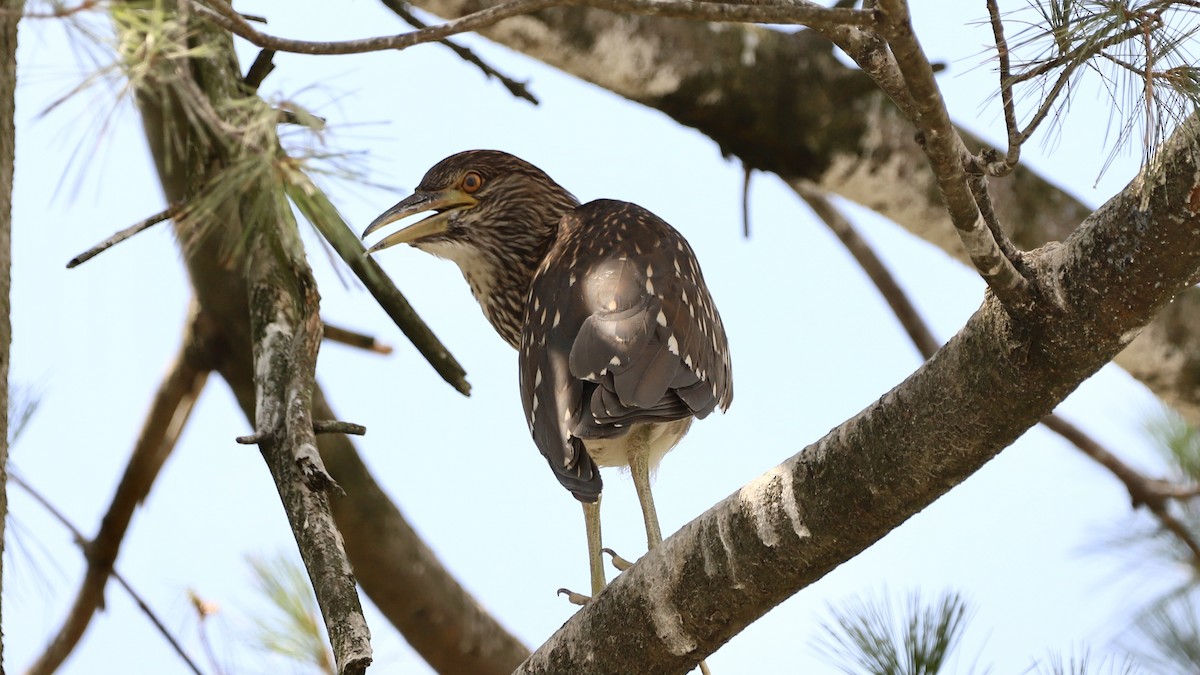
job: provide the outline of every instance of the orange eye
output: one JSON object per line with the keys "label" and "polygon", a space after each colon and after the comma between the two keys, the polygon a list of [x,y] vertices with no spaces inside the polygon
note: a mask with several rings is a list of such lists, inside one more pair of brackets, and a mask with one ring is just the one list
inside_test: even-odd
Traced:
{"label": "orange eye", "polygon": [[467,172],[460,182],[460,186],[463,191],[469,194],[476,192],[482,185],[483,180],[480,174],[474,171]]}

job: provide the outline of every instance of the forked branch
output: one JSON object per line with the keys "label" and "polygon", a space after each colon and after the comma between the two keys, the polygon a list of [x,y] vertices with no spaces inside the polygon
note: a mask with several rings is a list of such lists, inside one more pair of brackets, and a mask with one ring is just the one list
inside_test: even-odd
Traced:
{"label": "forked branch", "polygon": [[883,12],[881,30],[895,56],[895,61],[911,95],[915,116],[911,119],[921,135],[923,149],[934,171],[940,191],[954,225],[972,262],[992,291],[1010,311],[1027,308],[1031,299],[1030,284],[1007,255],[985,219],[970,187],[966,167],[973,165],[973,158],[951,122],[932,69],[912,28],[907,5],[904,0],[880,0],[879,4]]}

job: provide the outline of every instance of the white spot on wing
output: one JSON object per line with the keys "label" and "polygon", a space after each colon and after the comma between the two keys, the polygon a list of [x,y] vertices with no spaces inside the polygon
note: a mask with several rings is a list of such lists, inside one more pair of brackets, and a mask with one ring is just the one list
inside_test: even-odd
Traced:
{"label": "white spot on wing", "polygon": [[668,339],[667,344],[669,351],[673,354],[679,356],[679,346],[676,337],[672,334]]}
{"label": "white spot on wing", "polygon": [[663,310],[659,310],[657,317],[657,322],[660,326],[667,327],[667,318]]}

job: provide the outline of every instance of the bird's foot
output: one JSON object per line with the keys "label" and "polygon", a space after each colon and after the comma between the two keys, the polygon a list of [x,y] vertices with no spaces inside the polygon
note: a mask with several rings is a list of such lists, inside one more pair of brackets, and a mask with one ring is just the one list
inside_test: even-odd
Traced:
{"label": "bird's foot", "polygon": [[557,595],[565,595],[570,603],[580,606],[583,606],[589,603],[592,597],[590,596],[575,592],[565,588],[561,588],[557,590]]}
{"label": "bird's foot", "polygon": [[611,558],[611,563],[617,570],[622,572],[632,567],[634,563],[627,560],[617,554],[610,548],[603,548],[601,552],[608,554]]}

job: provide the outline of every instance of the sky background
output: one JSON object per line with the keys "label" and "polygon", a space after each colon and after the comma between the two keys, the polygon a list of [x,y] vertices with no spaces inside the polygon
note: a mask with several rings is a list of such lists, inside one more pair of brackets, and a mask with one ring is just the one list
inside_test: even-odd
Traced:
{"label": "sky background", "polygon": [[[300,103],[329,120],[326,149],[352,152],[380,190],[324,181],[351,226],[359,230],[413,188],[428,167],[450,153],[476,147],[505,149],[538,165],[584,201],[607,196],[640,203],[676,226],[692,242],[728,330],[737,392],[731,410],[700,422],[663,464],[654,488],[664,533],[669,533],[862,409],[910,374],[921,360],[868,280],[799,199],[773,176],[757,174],[750,188],[751,238],[741,237],[742,170],[701,133],[474,36],[459,37],[503,73],[528,82],[541,106],[521,102],[438,44],[371,55],[316,57],[278,54],[263,94]],[[165,207],[135,111],[111,87],[95,87],[44,112],[95,70],[82,36],[53,21],[22,22],[14,230],[12,381],[41,402],[12,455],[13,466],[89,535],[95,532],[139,430],[149,400],[178,347],[190,293],[169,227],[158,226],[72,271],[64,263],[93,243]],[[377,259],[467,370],[474,393],[467,399],[442,382],[363,289],[345,284],[310,229],[303,225],[328,322],[377,336],[396,350],[386,357],[326,343],[317,375],[340,418],[369,427],[357,446],[371,470],[444,563],[490,612],[531,647],[541,643],[576,610],[553,592],[562,585],[586,591],[587,568],[580,508],[553,478],[527,435],[518,397],[515,354],[488,326],[455,266],[406,247],[386,250]],[[837,671],[813,646],[830,606],[864,595],[961,592],[975,609],[955,673],[991,666],[994,673],[1018,673],[1053,651],[1106,653],[1126,634],[1130,612],[1180,575],[1097,549],[1130,526],[1128,495],[1114,478],[1057,437],[1036,428],[944,498],[744,631],[708,660],[715,674]],[[204,630],[227,672],[273,672],[250,645],[253,615],[263,612],[246,558],[292,554],[294,543],[261,455],[233,439],[250,431],[224,383],[212,377],[177,448],[128,534],[117,566],[204,664],[190,591],[221,608]],[[67,532],[13,485],[4,595],[6,666],[20,673],[58,628],[82,575],[83,559]],[[947,64],[939,79],[955,121],[996,143],[1004,138],[993,74],[981,55],[990,38],[982,3],[914,3],[914,22],[931,60]],[[1122,188],[1136,172],[1140,151],[1132,147],[1100,177],[1118,117],[1099,90],[1083,89],[1060,127],[1027,147],[1022,160],[1094,208]],[[974,273],[891,224],[845,205],[942,341],[954,334],[981,302],[984,286]],[[1142,426],[1159,409],[1156,400],[1121,370],[1107,366],[1058,409],[1137,467],[1158,475],[1163,468]],[[107,612],[98,616],[62,673],[183,673],[185,668],[121,589],[109,584]],[[331,2],[238,3],[239,11],[270,16],[270,33],[329,41],[405,31],[403,24],[373,0]],[[644,534],[631,481],[610,471],[603,500],[605,544],[634,559],[644,551]],[[376,673],[431,673],[372,607]]]}

